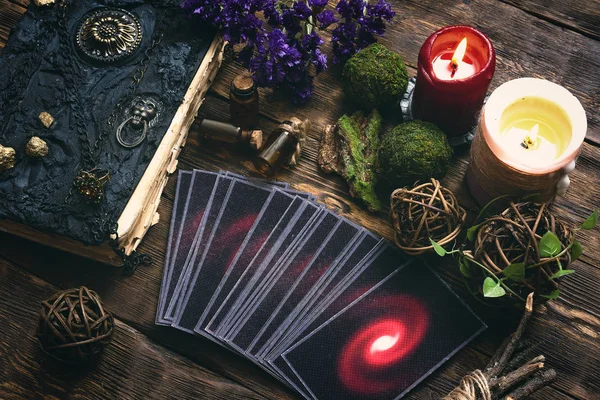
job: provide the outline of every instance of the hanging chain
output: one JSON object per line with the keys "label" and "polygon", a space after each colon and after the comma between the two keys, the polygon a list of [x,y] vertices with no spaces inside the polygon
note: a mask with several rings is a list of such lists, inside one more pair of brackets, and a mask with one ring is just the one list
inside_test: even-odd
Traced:
{"label": "hanging chain", "polygon": [[[74,116],[74,120],[80,142],[81,141],[83,166],[84,169],[94,169],[95,158],[92,150],[92,145],[84,122],[85,118],[81,106],[80,101],[75,91],[77,78],[81,79],[81,75],[75,65],[74,58],[66,56],[71,52],[68,39],[67,14],[70,0],[63,0],[60,4],[60,17],[58,23],[61,32],[60,41],[60,48],[65,56],[65,77],[67,92],[67,99],[72,105],[72,109]],[[99,137],[94,147],[99,146],[98,142],[101,138]]]}
{"label": "hanging chain", "polygon": [[[167,24],[168,17],[164,16],[158,25],[151,43],[149,47],[145,50],[144,55],[140,61],[138,66],[134,72],[126,94],[122,96],[115,106],[107,121],[107,125],[105,129],[100,129],[100,133],[94,144],[91,143],[84,121],[85,119],[81,110],[80,102],[73,90],[70,91],[69,97],[74,107],[75,123],[82,146],[84,169],[90,170],[94,168],[101,151],[104,143],[112,131],[117,122],[119,116],[125,103],[133,97],[137,91],[143,79],[148,68],[148,64],[155,50],[162,41]],[[70,0],[63,0],[60,5],[61,7],[61,15],[59,26],[62,32],[61,43],[63,51],[67,54],[71,51],[68,41],[67,17],[67,13]],[[73,58],[69,58],[69,70],[66,75],[67,81],[67,87],[75,88],[76,86],[74,77],[79,75],[77,69],[75,68]]]}
{"label": "hanging chain", "polygon": [[[73,106],[76,128],[82,147],[82,156],[84,168],[76,180],[81,178],[81,176],[96,171],[96,164],[104,143],[114,128],[125,104],[133,98],[142,82],[149,66],[149,62],[155,50],[162,41],[170,19],[174,11],[173,8],[166,10],[156,28],[150,45],[144,52],[143,56],[134,72],[126,94],[122,96],[107,119],[105,129],[100,129],[100,133],[93,146],[89,138],[79,100],[75,93],[76,82],[75,77],[80,75],[75,67],[72,57],[67,64],[68,68],[66,72],[67,88],[71,88],[69,95],[69,99]],[[124,266],[123,274],[128,275],[133,274],[139,265],[148,265],[152,263],[152,257],[146,254],[139,254],[135,252],[127,256],[124,249],[119,247],[118,223],[108,221],[105,223],[99,222],[103,232],[97,232],[96,236],[101,240],[108,235],[109,243],[114,252],[123,260]],[[62,0],[61,5],[61,15],[59,26],[62,32],[61,43],[62,49],[67,55],[71,50],[68,42],[67,13],[70,0]],[[69,202],[73,192],[72,188],[64,202]]]}
{"label": "hanging chain", "polygon": [[118,223],[107,223],[105,230],[109,236],[109,244],[113,250],[120,258],[123,262],[123,274],[126,276],[132,276],[139,266],[147,266],[151,265],[153,261],[152,256],[134,251],[131,255],[127,256],[124,249],[120,248],[119,244]]}

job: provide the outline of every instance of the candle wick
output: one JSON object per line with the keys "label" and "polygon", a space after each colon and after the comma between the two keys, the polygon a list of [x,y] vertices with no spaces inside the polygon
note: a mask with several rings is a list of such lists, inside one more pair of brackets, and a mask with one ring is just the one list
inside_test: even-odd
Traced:
{"label": "candle wick", "polygon": [[534,146],[535,142],[534,138],[533,140],[528,134],[521,144],[522,147],[526,149],[530,149],[529,148]]}
{"label": "candle wick", "polygon": [[458,63],[456,63],[452,61],[451,64],[451,78],[455,78],[454,77],[457,71],[458,67]]}

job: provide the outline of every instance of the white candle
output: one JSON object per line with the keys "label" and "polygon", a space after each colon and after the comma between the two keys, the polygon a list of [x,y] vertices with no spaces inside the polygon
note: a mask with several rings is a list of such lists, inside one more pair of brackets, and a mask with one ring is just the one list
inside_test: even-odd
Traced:
{"label": "white candle", "polygon": [[[587,131],[587,121],[585,112],[579,101],[565,88],[545,80],[530,78],[522,78],[505,83],[493,92],[483,111],[481,124],[482,132],[495,155],[502,161],[517,169],[534,174],[542,174],[559,170],[568,164],[578,155]],[[522,145],[532,129],[537,126],[537,139],[527,148]]]}
{"label": "white candle", "polygon": [[568,174],[573,170],[575,161],[583,144],[587,130],[587,119],[581,103],[565,88],[545,80],[530,78],[522,78],[505,83],[495,90],[482,110],[478,133],[471,151],[471,165],[468,172],[467,181],[472,192],[479,202],[484,204],[493,198],[507,194],[517,196],[523,196],[536,193],[541,195],[541,200],[548,200],[557,194],[564,194],[569,183]]}

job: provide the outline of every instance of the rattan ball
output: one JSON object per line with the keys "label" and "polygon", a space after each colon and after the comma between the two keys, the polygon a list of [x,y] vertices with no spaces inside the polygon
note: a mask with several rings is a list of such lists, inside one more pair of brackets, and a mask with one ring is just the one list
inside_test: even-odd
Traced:
{"label": "rattan ball", "polygon": [[[550,278],[562,269],[567,270],[571,260],[571,253],[565,250],[560,257],[544,257],[540,254],[539,245],[541,238],[548,232],[554,233],[561,243],[561,249],[567,249],[574,239],[574,234],[548,210],[547,205],[528,202],[516,204],[511,203],[510,207],[498,215],[486,220],[478,227],[472,248],[467,255],[482,264],[504,282],[514,293],[507,292],[505,296],[486,300],[495,304],[506,302],[517,303],[522,302],[516,295],[524,299],[533,291],[537,302],[545,302],[559,287],[560,278]],[[483,282],[490,274],[472,263],[468,263],[470,281],[478,292],[483,295]],[[507,279],[504,271],[508,265],[524,264],[525,273],[523,279]]]}
{"label": "rattan ball", "polygon": [[395,241],[398,247],[410,255],[420,255],[434,250],[430,238],[443,246],[452,243],[462,231],[466,218],[466,212],[459,204],[454,194],[449,190],[441,186],[440,182],[434,179],[427,183],[418,184],[411,188],[396,189],[391,195],[390,214],[391,223],[395,231]]}
{"label": "rattan ball", "polygon": [[100,298],[96,293],[85,287],[60,292],[43,302],[39,320],[38,330],[36,335],[43,351],[55,359],[64,363],[75,364],[85,363],[91,361],[97,357],[111,341],[114,327],[113,316],[105,310]]}

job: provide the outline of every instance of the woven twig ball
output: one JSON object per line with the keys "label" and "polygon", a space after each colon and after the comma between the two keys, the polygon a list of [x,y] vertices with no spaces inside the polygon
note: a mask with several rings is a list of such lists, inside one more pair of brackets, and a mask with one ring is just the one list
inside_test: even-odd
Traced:
{"label": "woven twig ball", "polygon": [[[467,254],[483,265],[500,279],[504,278],[504,283],[524,300],[530,292],[535,292],[536,302],[547,301],[548,297],[558,289],[560,278],[551,279],[560,269],[567,270],[571,261],[571,252],[565,251],[559,258],[544,257],[540,254],[539,243],[543,236],[548,232],[554,233],[561,243],[561,249],[567,249],[574,239],[573,232],[551,214],[546,204],[526,203],[513,204],[499,215],[486,219],[478,228],[473,245],[472,250]],[[483,295],[482,283],[489,274],[477,266],[469,263],[469,273],[474,287]],[[525,273],[523,280],[506,279],[505,269],[510,265],[525,264]],[[491,300],[495,302],[520,301],[513,293],[508,292],[506,296]]]}
{"label": "woven twig ball", "polygon": [[435,179],[431,179],[430,183],[418,184],[412,188],[404,188],[395,190],[391,195],[390,214],[391,223],[395,231],[395,241],[398,247],[410,255],[419,255],[433,250],[430,238],[443,246],[454,241],[462,231],[466,218],[466,212],[459,204],[454,194],[449,190],[441,186],[440,182]]}
{"label": "woven twig ball", "polygon": [[37,334],[42,350],[55,359],[69,364],[88,362],[98,356],[111,341],[114,325],[113,316],[105,310],[100,298],[96,293],[85,287],[77,289],[70,289],[56,294],[42,303]]}

